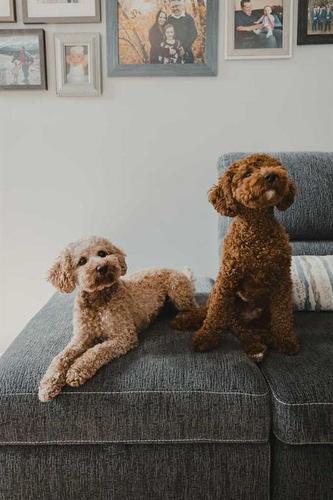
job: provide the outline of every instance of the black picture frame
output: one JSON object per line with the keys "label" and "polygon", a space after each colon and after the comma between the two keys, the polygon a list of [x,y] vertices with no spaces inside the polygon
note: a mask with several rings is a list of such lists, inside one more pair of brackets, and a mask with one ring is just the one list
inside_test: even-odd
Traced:
{"label": "black picture frame", "polygon": [[39,85],[29,84],[22,84],[0,85],[0,91],[7,90],[13,91],[14,90],[47,90],[47,81],[46,60],[45,33],[43,29],[8,29],[4,30],[0,29],[0,36],[18,36],[37,35],[39,43],[40,67],[40,79],[41,83]]}
{"label": "black picture frame", "polygon": [[[298,18],[297,41],[297,45],[306,45],[329,44],[333,44],[333,33],[329,34],[319,34],[321,35],[308,34],[308,18],[309,0],[299,0],[298,5]],[[333,19],[332,24],[333,26]]]}
{"label": "black picture frame", "polygon": [[118,0],[107,0],[106,4],[107,8],[107,15],[106,19],[107,27],[107,64],[109,77],[138,76],[216,76],[218,71],[218,16],[219,0],[207,0],[207,22],[206,20],[207,31],[205,53],[205,64],[170,64],[166,65],[160,64],[119,64],[119,57],[118,32]]}

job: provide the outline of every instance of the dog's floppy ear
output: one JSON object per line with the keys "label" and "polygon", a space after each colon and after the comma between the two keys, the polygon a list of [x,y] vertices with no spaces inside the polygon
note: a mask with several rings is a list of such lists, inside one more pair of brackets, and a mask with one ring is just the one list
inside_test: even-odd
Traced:
{"label": "dog's floppy ear", "polygon": [[237,208],[236,203],[233,197],[231,189],[232,177],[233,175],[229,168],[219,180],[218,184],[212,187],[209,193],[209,202],[213,205],[217,212],[223,215],[231,217],[235,217],[237,214]]}
{"label": "dog's floppy ear", "polygon": [[117,257],[118,258],[121,269],[121,275],[125,275],[127,271],[127,266],[125,258],[126,258],[126,254],[120,249],[114,245],[113,244],[114,253]]}
{"label": "dog's floppy ear", "polygon": [[278,210],[283,211],[287,210],[293,203],[297,192],[296,184],[295,186],[294,182],[290,179],[288,179],[288,186],[285,194],[281,201],[277,204],[277,206]]}
{"label": "dog's floppy ear", "polygon": [[56,288],[63,293],[72,293],[76,286],[76,282],[74,272],[72,259],[71,254],[69,250],[64,250],[50,269],[48,273],[47,280]]}

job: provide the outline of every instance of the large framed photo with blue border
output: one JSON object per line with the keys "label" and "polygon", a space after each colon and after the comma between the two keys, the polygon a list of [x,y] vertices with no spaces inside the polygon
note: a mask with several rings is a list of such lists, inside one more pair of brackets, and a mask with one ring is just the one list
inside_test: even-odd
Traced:
{"label": "large framed photo with blue border", "polygon": [[218,18],[218,10],[219,0],[107,0],[107,44],[108,76],[115,77],[126,76],[217,76]]}
{"label": "large framed photo with blue border", "polygon": [[316,44],[333,44],[333,0],[299,0],[298,9],[298,29],[297,44],[299,45]]}

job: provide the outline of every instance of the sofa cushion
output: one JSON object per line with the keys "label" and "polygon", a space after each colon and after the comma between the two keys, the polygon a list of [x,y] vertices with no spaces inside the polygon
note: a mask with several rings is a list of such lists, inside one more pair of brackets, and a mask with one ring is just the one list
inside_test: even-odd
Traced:
{"label": "sofa cushion", "polygon": [[295,356],[286,356],[273,351],[265,359],[262,366],[262,370],[272,393],[273,431],[279,440],[291,444],[333,443],[333,372],[332,368],[333,350],[333,312],[296,312],[295,317],[295,329],[301,340],[301,352]]}
{"label": "sofa cushion", "polygon": [[194,442],[205,441],[228,442],[266,442],[269,436],[270,420],[270,405],[268,388],[259,368],[247,358],[236,339],[226,334],[220,350],[204,354],[194,353],[191,347],[191,334],[172,331],[168,324],[173,313],[166,310],[151,327],[141,334],[141,341],[138,348],[101,369],[94,378],[78,389],[67,388],[52,402],[40,403],[37,397],[37,389],[39,381],[51,360],[68,342],[72,333],[72,316],[73,296],[56,294],[31,321],[0,359],[0,443],[139,442]]}
{"label": "sofa cushion", "polygon": [[[333,153],[309,152],[270,152],[269,154],[279,159],[287,167],[291,177],[295,180],[298,188],[298,194],[293,205],[285,212],[276,212],[277,217],[284,225],[289,233],[295,255],[304,254],[333,254]],[[235,161],[251,153],[236,152],[222,155],[218,163],[218,175],[221,176],[228,167]],[[220,247],[232,219],[225,217],[219,217],[219,237]]]}

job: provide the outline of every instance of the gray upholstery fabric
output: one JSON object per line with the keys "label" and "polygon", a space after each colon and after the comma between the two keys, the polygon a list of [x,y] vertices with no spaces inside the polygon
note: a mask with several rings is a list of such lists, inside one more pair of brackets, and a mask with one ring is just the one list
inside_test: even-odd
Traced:
{"label": "gray upholstery fabric", "polygon": [[275,439],[272,445],[272,479],[271,486],[272,494],[271,496],[272,500],[331,500],[333,497],[333,446],[329,445],[314,445],[292,446],[287,445]]}
{"label": "gray upholstery fabric", "polygon": [[[278,218],[286,228],[294,245],[294,254],[333,254],[333,153],[307,152],[274,152],[269,154],[278,158],[287,167],[291,177],[295,180],[298,188],[298,195],[294,204],[285,212],[275,212]],[[218,163],[218,176],[222,175],[225,169],[235,161],[251,153],[237,152],[222,155]],[[219,247],[220,247],[232,219],[225,217],[219,217]],[[310,243],[305,245],[303,242]]]}
{"label": "gray upholstery fabric", "polygon": [[121,445],[33,446],[0,446],[0,500],[172,500],[213,500],[217,499],[240,500],[267,500],[269,493],[270,456],[268,444],[210,444]]}
{"label": "gray upholstery fabric", "polygon": [[327,240],[320,241],[292,241],[291,244],[293,252],[293,255],[333,255],[333,241]]}
{"label": "gray upholstery fabric", "polygon": [[0,359],[0,443],[35,442],[85,442],[206,441],[264,442],[268,440],[270,423],[269,396],[267,386],[257,366],[248,360],[235,338],[227,335],[220,350],[205,354],[195,353],[191,347],[191,334],[172,331],[168,325],[171,317],[170,312],[166,312],[143,334],[138,348],[101,369],[96,376],[78,390],[69,388],[54,401],[43,405],[37,398],[37,387],[40,379],[54,355],[62,349],[71,337],[73,296],[56,294],[32,320]]}
{"label": "gray upholstery fabric", "polygon": [[277,438],[289,444],[333,443],[333,372],[332,368],[333,350],[333,312],[297,312],[295,316],[295,329],[300,337],[302,349],[297,356],[285,356],[272,351],[264,361],[261,368],[272,393],[273,430]]}

